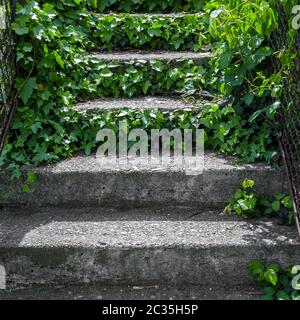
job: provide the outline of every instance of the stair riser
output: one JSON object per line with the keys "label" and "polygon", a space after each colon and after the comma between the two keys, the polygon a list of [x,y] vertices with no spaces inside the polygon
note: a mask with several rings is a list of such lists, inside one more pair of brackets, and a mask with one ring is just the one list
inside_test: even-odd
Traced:
{"label": "stair riser", "polygon": [[96,43],[96,48],[103,50],[125,50],[129,48],[134,49],[151,49],[174,50],[187,50],[198,51],[207,48],[212,40],[208,32],[208,25],[204,23],[204,17],[198,14],[192,15],[169,16],[145,15],[104,15],[94,15],[95,25],[89,36],[92,42]]}
{"label": "stair riser", "polygon": [[[73,79],[78,82],[88,80],[88,84],[78,85],[83,88],[78,94],[80,98],[87,99],[102,97],[130,97],[148,95],[161,95],[181,94],[192,90],[209,89],[205,82],[209,57],[196,58],[191,62],[188,58],[181,60],[164,60],[163,55],[160,60],[144,61],[127,61],[127,60],[111,62],[104,60],[92,59],[94,60],[89,62],[89,66],[82,75],[81,79]],[[112,55],[107,57],[111,59],[115,59]]]}
{"label": "stair riser", "polygon": [[215,288],[231,288],[242,285],[245,287],[253,285],[253,280],[247,270],[247,264],[254,259],[259,259],[267,263],[275,261],[284,266],[300,262],[300,246],[269,246],[229,247],[225,246],[205,248],[148,248],[92,249],[42,248],[0,249],[0,263],[5,266],[7,274],[7,284],[9,288],[25,287],[37,284],[55,284],[59,285],[91,283],[101,283],[105,285],[136,285],[140,286],[147,285],[166,284],[185,285],[192,284]]}
{"label": "stair riser", "polygon": [[196,206],[203,208],[223,208],[237,187],[247,178],[256,180],[257,191],[268,196],[273,196],[277,192],[287,191],[283,182],[285,177],[278,171],[271,170],[215,170],[205,171],[202,175],[194,176],[179,172],[127,171],[79,172],[50,172],[39,170],[38,179],[34,186],[36,191],[32,193],[22,193],[22,183],[10,181],[9,177],[0,175],[0,205],[4,206],[15,207],[25,206],[30,207],[62,206],[69,207],[105,206],[110,207],[123,207],[179,205]]}
{"label": "stair riser", "polygon": [[[175,12],[179,11],[192,12],[201,10],[205,6],[208,1],[206,0],[188,0],[160,1],[152,2],[131,0],[124,1],[107,1],[104,3],[101,2],[101,5],[95,6],[91,4],[86,7],[94,11],[105,12],[109,12],[113,11],[118,12]],[[83,3],[80,3],[81,8]]]}

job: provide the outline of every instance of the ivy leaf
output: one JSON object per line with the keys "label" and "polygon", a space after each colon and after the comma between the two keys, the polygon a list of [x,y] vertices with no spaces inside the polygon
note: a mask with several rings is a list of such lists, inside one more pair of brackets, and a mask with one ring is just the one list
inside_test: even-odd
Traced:
{"label": "ivy leaf", "polygon": [[31,171],[30,170],[27,174],[27,182],[28,184],[32,184],[37,181],[37,176],[35,172]]}
{"label": "ivy leaf", "polygon": [[12,25],[12,29],[14,30],[17,35],[21,36],[29,33],[29,28],[23,25],[18,26],[18,24],[17,23],[13,23]]}
{"label": "ivy leaf", "polygon": [[21,89],[20,92],[20,96],[24,104],[28,104],[27,103],[32,95],[35,88],[36,90],[37,86],[36,78],[29,78],[25,83]]}
{"label": "ivy leaf", "polygon": [[243,181],[242,185],[244,189],[253,188],[255,184],[255,181],[253,180],[249,180],[247,179]]}
{"label": "ivy leaf", "polygon": [[[259,109],[261,110],[258,110],[252,114],[250,118],[249,117],[249,122],[252,123],[262,114],[266,111],[263,109]],[[247,103],[246,100],[245,102]]]}
{"label": "ivy leaf", "polygon": [[269,269],[265,272],[264,276],[266,280],[267,281],[274,286],[276,286],[278,281],[278,277],[276,272],[274,270],[270,269]]}
{"label": "ivy leaf", "polygon": [[48,13],[49,12],[51,12],[53,10],[54,6],[52,4],[46,3],[43,5],[43,10]]}
{"label": "ivy leaf", "polygon": [[290,196],[287,196],[283,198],[282,203],[287,209],[292,209],[293,207],[293,205],[292,200]]}
{"label": "ivy leaf", "polygon": [[142,90],[145,95],[146,95],[148,91],[151,86],[151,82],[149,81],[147,81],[143,83],[142,86]]}
{"label": "ivy leaf", "polygon": [[230,65],[232,58],[232,52],[230,51],[226,51],[228,52],[223,53],[221,57],[220,58],[220,65],[222,69],[226,68]]}
{"label": "ivy leaf", "polygon": [[40,122],[36,122],[38,123],[33,124],[31,127],[33,133],[36,134],[40,128],[41,130],[42,128],[42,126]]}
{"label": "ivy leaf", "polygon": [[248,267],[249,271],[253,273],[254,274],[259,274],[263,272],[264,270],[264,266],[262,262],[258,260],[255,260],[251,261],[248,265]]}
{"label": "ivy leaf", "polygon": [[277,273],[280,271],[280,266],[276,263],[272,263],[269,267],[268,269],[272,270]]}
{"label": "ivy leaf", "polygon": [[299,301],[300,301],[300,293],[296,291],[293,291],[291,295],[292,300]]}
{"label": "ivy leaf", "polygon": [[271,206],[272,206],[273,211],[278,212],[280,210],[281,204],[279,200],[274,200],[276,201],[273,201]]}
{"label": "ivy leaf", "polygon": [[64,62],[62,58],[58,53],[59,52],[55,51],[54,54],[55,59],[58,64],[59,64],[61,68],[64,68],[65,63]]}
{"label": "ivy leaf", "polygon": [[[252,94],[248,94],[244,96],[243,99],[248,106],[249,106],[253,103],[254,99],[254,95]],[[251,122],[254,120],[251,120],[251,117],[249,121]]]}
{"label": "ivy leaf", "polygon": [[25,193],[30,193],[31,190],[29,185],[28,184],[24,184],[22,188],[22,192]]}
{"label": "ivy leaf", "polygon": [[272,287],[267,287],[263,288],[263,293],[266,295],[272,296],[276,293],[276,289]]}
{"label": "ivy leaf", "polygon": [[290,297],[285,291],[282,290],[280,291],[276,294],[276,296],[278,300],[291,300]]}

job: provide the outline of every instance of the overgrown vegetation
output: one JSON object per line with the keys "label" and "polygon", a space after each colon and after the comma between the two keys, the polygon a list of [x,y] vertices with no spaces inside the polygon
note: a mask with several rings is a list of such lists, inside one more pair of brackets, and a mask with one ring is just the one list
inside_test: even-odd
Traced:
{"label": "overgrown vegetation", "polygon": [[186,50],[190,50],[197,51],[202,50],[209,44],[211,39],[208,28],[208,21],[207,16],[199,14],[189,14],[173,16],[132,15],[128,14],[110,15],[89,14],[86,23],[90,29],[90,32],[95,48],[102,50],[140,49]]}
{"label": "overgrown vegetation", "polygon": [[[99,10],[101,12],[109,11],[132,12],[165,12],[188,11],[196,11],[201,9],[205,4],[209,0],[163,0],[165,1],[157,0],[146,0],[148,1],[140,0],[125,0],[121,1],[109,0],[86,0],[87,4],[90,8]],[[76,3],[81,4],[85,2],[85,0],[77,0]]]}
{"label": "overgrown vegetation", "polygon": [[282,268],[279,264],[273,263],[266,267],[261,261],[256,260],[249,263],[248,268],[255,280],[261,287],[263,293],[261,297],[262,300],[300,300],[300,266],[291,266],[286,269]]}
{"label": "overgrown vegetation", "polygon": [[255,185],[255,181],[246,179],[238,189],[235,192],[234,196],[229,200],[229,204],[225,209],[225,211],[228,215],[234,213],[240,216],[249,217],[261,217],[265,216],[270,217],[279,217],[281,225],[282,224],[292,225],[294,222],[294,216],[292,200],[290,196],[279,193],[275,195],[272,199],[269,199],[263,195],[260,194],[254,189]]}
{"label": "overgrown vegetation", "polygon": [[[103,18],[102,22],[94,18],[103,10],[123,10],[139,12],[144,10],[167,12],[173,9],[193,11],[198,1],[115,1],[45,0],[39,1],[27,0],[25,5],[18,5],[16,22],[12,26],[18,37],[18,59],[19,74],[16,84],[20,100],[10,135],[0,161],[1,166],[5,165],[16,177],[20,175],[20,165],[37,165],[70,156],[83,149],[88,155],[96,147],[95,132],[111,122],[116,122],[124,113],[130,122],[145,127],[145,121],[154,127],[162,121],[166,127],[179,126],[184,121],[186,127],[193,127],[197,124],[207,129],[206,147],[235,155],[248,162],[263,160],[270,162],[277,158],[277,146],[271,122],[277,109],[281,105],[277,102],[281,89],[281,78],[284,74],[284,68],[280,74],[269,74],[267,60],[273,54],[283,57],[284,64],[291,63],[293,57],[287,54],[288,48],[279,53],[273,53],[269,45],[270,33],[278,27],[275,1],[241,0],[210,1],[204,6],[200,3],[204,12],[198,22],[192,14],[187,20],[164,20],[163,26],[156,25],[157,20],[130,17],[126,15]],[[170,90],[183,93],[189,92],[195,94],[205,89],[224,97],[234,96],[233,106],[222,107],[218,106],[205,107],[202,112],[178,111],[175,117],[172,113],[163,116],[156,109],[148,115],[146,111],[139,112],[122,110],[91,116],[73,110],[74,103],[83,97],[114,96],[130,96],[142,94],[166,93]],[[111,35],[115,24],[124,26],[126,35],[123,46],[184,49],[199,50],[202,45],[212,42],[214,58],[208,69],[185,62],[174,68],[156,61],[149,65],[143,63],[124,66],[96,62],[85,57],[85,52],[96,48],[111,49],[117,45],[123,32]],[[112,20],[111,30],[107,30],[107,23]],[[201,33],[205,24],[209,32]],[[149,32],[145,30],[152,23]],[[281,1],[287,6],[287,1]]]}
{"label": "overgrown vegetation", "polygon": [[81,59],[82,69],[81,74],[75,73],[69,73],[78,88],[72,88],[73,93],[82,98],[105,97],[129,97],[145,95],[165,94],[172,95],[190,91],[194,92],[198,89],[207,87],[206,81],[207,71],[204,67],[188,60],[163,62],[158,60],[145,61],[141,60],[123,63],[117,61],[109,62],[100,61],[95,58]]}

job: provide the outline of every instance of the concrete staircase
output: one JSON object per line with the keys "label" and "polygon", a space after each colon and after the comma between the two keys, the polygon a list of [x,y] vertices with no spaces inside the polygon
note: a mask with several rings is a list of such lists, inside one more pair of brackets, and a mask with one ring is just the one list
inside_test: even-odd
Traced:
{"label": "concrete staircase", "polygon": [[[79,155],[53,165],[37,168],[38,179],[34,186],[36,192],[26,194],[22,192],[22,184],[11,180],[4,174],[0,173],[0,202],[2,209],[0,216],[0,264],[6,268],[9,291],[0,293],[0,298],[7,299],[52,298],[75,299],[98,298],[125,298],[229,299],[233,298],[246,299],[256,298],[258,293],[246,268],[248,262],[253,259],[260,259],[266,262],[276,261],[284,265],[300,262],[300,247],[295,229],[276,225],[276,220],[247,220],[221,215],[222,209],[235,189],[244,179],[249,178],[256,180],[258,191],[271,196],[278,192],[286,191],[286,178],[281,170],[272,169],[264,164],[237,164],[236,159],[222,156],[212,152],[206,152],[204,173],[192,176],[188,175],[178,166],[165,167],[133,164],[126,169],[112,168],[110,164],[96,162],[95,155],[87,157]],[[186,108],[201,108],[201,106],[189,104],[163,91],[163,96],[149,96],[119,99],[98,97],[94,100],[78,103],[75,108],[93,114],[107,110],[127,108],[144,109],[160,109],[165,112]],[[112,53],[94,53],[88,57],[98,61],[117,61],[122,64],[143,60],[148,61],[156,60],[173,65],[192,60],[195,65],[208,65],[209,53],[177,52],[157,52],[129,51]]]}
{"label": "concrete staircase", "polygon": [[143,298],[142,294],[147,298],[208,299],[214,298],[227,299],[233,298],[246,299],[255,298],[259,293],[246,269],[247,263],[253,259],[260,259],[266,262],[277,261],[282,264],[299,261],[299,243],[293,229],[279,226],[274,222],[263,219],[259,221],[239,219],[221,215],[219,211],[212,211],[188,207],[155,207],[136,209],[75,208],[67,209],[60,208],[28,210],[7,210],[1,212],[0,225],[0,251],[1,263],[6,267],[9,287],[12,291],[1,293],[3,299],[14,297],[55,298],[64,294],[64,299],[100,297],[105,298]]}

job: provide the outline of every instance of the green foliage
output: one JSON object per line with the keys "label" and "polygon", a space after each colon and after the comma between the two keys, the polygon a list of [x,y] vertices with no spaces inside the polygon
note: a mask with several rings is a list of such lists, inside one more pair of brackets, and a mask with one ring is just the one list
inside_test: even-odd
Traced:
{"label": "green foliage", "polygon": [[285,195],[278,193],[271,199],[257,193],[254,188],[255,186],[255,181],[251,180],[245,180],[239,188],[235,192],[234,196],[229,200],[229,205],[225,208],[225,212],[229,214],[235,213],[240,216],[251,217],[259,217],[263,216],[274,217],[280,217],[280,224],[292,225],[294,222],[294,217],[292,200],[289,195]]}
{"label": "green foliage", "polygon": [[93,58],[82,60],[82,71],[70,74],[74,79],[72,83],[77,83],[77,86],[72,88],[73,95],[79,95],[84,98],[88,97],[90,98],[102,96],[107,97],[117,97],[122,96],[129,97],[150,94],[149,95],[194,92],[198,89],[207,87],[205,77],[207,73],[206,69],[202,65],[197,65],[192,61],[187,60],[164,62],[157,60],[146,61],[142,60],[128,62],[124,63],[114,62],[103,62]]}
{"label": "green foliage", "polygon": [[91,30],[92,39],[99,50],[118,50],[126,48],[141,49],[185,50],[189,50],[198,51],[204,49],[206,45],[210,44],[211,38],[208,31],[208,25],[203,16],[199,14],[191,14],[166,17],[162,16],[151,16],[147,15],[133,16],[129,14],[124,14],[104,16],[95,14],[93,15],[90,14],[88,19]]}
{"label": "green foliage", "polygon": [[242,184],[241,188],[238,188],[235,193],[234,197],[230,199],[229,205],[225,208],[225,211],[230,214],[230,213],[235,212],[237,215],[252,216],[256,215],[257,205],[258,203],[257,194],[252,190],[255,184],[256,183],[252,180],[245,180]]}
{"label": "green foliage", "polygon": [[33,186],[37,179],[36,173],[32,171],[29,171],[27,174],[26,180],[24,184],[22,189],[24,193],[34,192],[36,190],[33,187]]}
{"label": "green foliage", "polygon": [[263,293],[260,300],[300,300],[300,290],[296,290],[293,287],[293,281],[298,273],[300,269],[296,266],[291,266],[287,269],[283,269],[276,263],[272,263],[267,267],[260,261],[254,260],[249,263],[248,268],[255,280],[261,287]]}
{"label": "green foliage", "polygon": [[260,158],[264,158],[266,161],[271,162],[272,158],[276,153],[276,149],[272,147],[271,130],[267,123],[259,127],[254,126],[249,128],[247,120],[243,119],[241,115],[237,114],[236,110],[231,106],[221,107],[212,105],[203,108],[201,122],[205,130],[206,142],[206,147],[210,149],[222,151],[220,152],[235,155],[244,160],[251,162],[253,162]]}
{"label": "green foliage", "polygon": [[[268,1],[254,0],[226,0],[222,1],[210,1],[205,8],[210,12],[210,34],[215,39],[214,66],[219,72],[215,84],[219,91],[225,95],[233,95],[235,99],[235,106],[238,112],[249,118],[251,123],[274,122],[276,113],[281,106],[280,101],[283,81],[287,76],[287,69],[293,65],[296,31],[291,28],[290,35],[283,35],[289,39],[280,52],[274,52],[271,48],[271,34],[280,28],[277,8],[275,0]],[[283,67],[278,73],[270,73],[270,56],[276,56]],[[288,17],[292,19],[291,10],[294,5],[299,4],[295,1],[280,0]]]}
{"label": "green foliage", "polygon": [[[30,113],[34,115],[33,111],[27,108],[22,109],[22,113],[18,113],[13,125],[13,129],[19,132],[18,137],[14,142],[6,144],[2,158],[3,162],[6,158],[11,163],[8,169],[13,170],[14,176],[18,177],[20,173],[17,164],[32,164],[37,165],[46,162],[52,162],[71,155],[77,151],[83,151],[88,155],[97,148],[95,137],[98,131],[103,128],[110,128],[117,131],[119,121],[126,120],[131,128],[160,129],[165,128],[169,129],[180,128],[185,129],[206,128],[205,143],[208,148],[215,148],[224,153],[230,153],[239,156],[245,156],[246,147],[241,154],[236,152],[241,144],[252,144],[258,135],[245,132],[240,123],[240,118],[230,106],[223,108],[219,106],[207,104],[200,111],[194,110],[161,111],[157,110],[129,110],[125,109],[108,111],[96,115],[84,112],[77,112],[71,109],[63,111],[57,110],[55,120],[44,118],[42,113],[41,118],[35,119],[34,125],[24,127],[24,122]],[[232,124],[233,119],[236,125]]]}
{"label": "green foliage", "polygon": [[[13,122],[11,133],[0,160],[0,166],[5,165],[17,178],[20,174],[19,165],[36,165],[52,162],[71,155],[80,150],[90,153],[95,149],[95,134],[104,124],[115,123],[122,111],[86,116],[73,110],[73,105],[78,99],[105,96],[131,96],[171,92],[180,93],[196,93],[204,88],[226,96],[233,95],[235,99],[233,106],[220,107],[215,105],[205,106],[201,112],[180,110],[176,117],[173,113],[163,116],[165,126],[180,126],[183,118],[186,127],[196,124],[206,129],[206,147],[235,155],[248,162],[264,159],[270,163],[278,153],[273,129],[269,122],[280,107],[279,103],[270,99],[280,93],[280,74],[268,76],[267,59],[272,54],[268,44],[270,32],[277,27],[275,10],[272,2],[259,1],[262,5],[258,6],[256,1],[208,1],[116,1],[44,0],[40,1],[28,0],[24,6],[18,4],[16,20],[12,27],[18,36],[17,60],[19,73],[15,86],[19,92],[19,107]],[[175,65],[156,61],[149,63],[141,61],[129,64],[105,63],[86,58],[84,52],[99,49],[111,49],[116,47],[192,49],[198,51],[213,38],[214,58],[209,68],[204,68],[186,60]],[[131,11],[159,11],[180,10],[193,11],[196,5],[206,3],[205,12],[196,19],[197,15],[189,15],[184,18],[148,18],[144,16],[134,17],[125,14],[99,17],[97,11],[110,9],[123,11],[125,7]],[[146,117],[149,126],[162,125],[155,118],[147,115],[147,111],[127,111],[125,117],[132,123],[138,123],[142,128],[147,124],[139,119]],[[160,119],[161,114],[155,109],[153,113]],[[210,36],[206,31],[210,22]]]}
{"label": "green foliage", "polygon": [[[249,120],[248,125],[252,127],[264,126],[267,122],[271,127],[271,133],[269,137],[275,142],[276,114],[283,106],[280,102],[284,83],[288,83],[288,70],[294,67],[296,40],[297,31],[290,28],[289,34],[280,35],[280,27],[278,13],[277,1],[245,0],[219,0],[209,2],[206,6],[206,12],[210,17],[210,24],[209,28],[211,35],[214,39],[213,44],[214,57],[211,66],[213,71],[211,86],[225,96],[234,96],[234,109],[242,118]],[[271,36],[276,31],[282,38],[287,38],[279,52],[273,52],[271,47],[272,41]],[[294,5],[298,4],[297,0],[280,0],[286,15],[291,23],[292,17],[291,12]],[[270,67],[271,59],[275,58],[282,67],[276,74]]]}
{"label": "green foliage", "polygon": [[266,61],[268,57],[272,54],[269,38],[272,33],[278,26],[275,7],[271,1],[252,0],[252,1],[241,0],[233,1],[225,1],[225,5],[222,5],[220,1],[213,1],[208,5],[211,9],[211,16],[210,31],[212,36],[218,40],[216,49],[215,62],[216,67],[220,69],[220,80],[218,84],[220,91],[226,94],[233,94],[240,99],[240,104],[253,108],[257,108],[257,103],[264,102],[264,98],[271,96],[276,97],[279,89],[273,81],[268,81],[268,71]]}
{"label": "green foliage", "polygon": [[79,4],[86,2],[89,7],[99,10],[101,12],[109,11],[110,10],[114,11],[127,12],[166,12],[189,11],[197,11],[201,9],[205,4],[208,0],[146,0],[118,0],[120,1],[112,0],[78,0],[74,2],[76,2]]}

